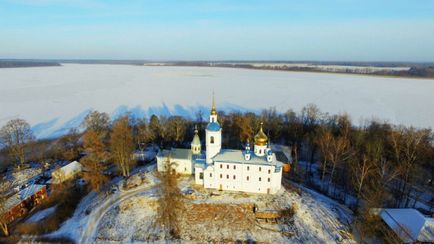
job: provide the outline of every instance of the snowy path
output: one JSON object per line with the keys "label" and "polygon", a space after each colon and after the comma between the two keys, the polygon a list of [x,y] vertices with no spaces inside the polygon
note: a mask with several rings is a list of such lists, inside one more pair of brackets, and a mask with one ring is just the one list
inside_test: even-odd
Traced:
{"label": "snowy path", "polygon": [[[155,163],[136,170],[137,174],[140,170],[144,170],[146,175],[146,180],[148,183],[143,184],[133,189],[125,191],[120,190],[110,195],[98,194],[94,192],[89,193],[79,204],[73,216],[62,225],[59,230],[49,234],[45,237],[54,238],[62,238],[66,237],[73,240],[78,243],[90,243],[94,242],[98,227],[100,221],[105,214],[120,203],[128,199],[141,194],[148,193],[151,189],[155,187],[155,177],[151,173],[156,167]],[[118,187],[122,185],[123,180],[112,182]]]}
{"label": "snowy path", "polygon": [[77,243],[93,243],[95,239],[97,232],[99,223],[103,216],[114,207],[120,203],[130,198],[144,193],[152,189],[154,185],[150,186],[145,186],[139,187],[131,191],[126,192],[120,196],[116,199],[112,199],[117,195],[112,196],[101,204],[100,206],[89,215],[89,220],[84,229],[85,230],[79,238]]}

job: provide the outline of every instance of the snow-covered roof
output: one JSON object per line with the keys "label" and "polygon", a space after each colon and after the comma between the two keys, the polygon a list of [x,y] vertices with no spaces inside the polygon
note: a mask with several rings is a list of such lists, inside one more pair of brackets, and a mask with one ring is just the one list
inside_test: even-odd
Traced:
{"label": "snow-covered roof", "polygon": [[40,190],[45,187],[45,185],[33,184],[15,194],[6,200],[4,209],[1,210],[4,212],[8,211],[12,208],[16,206],[22,202],[23,201],[30,197]]}
{"label": "snow-covered roof", "polygon": [[192,159],[192,153],[191,149],[177,148],[173,148],[170,150],[163,150],[159,152],[158,156],[161,157],[166,157],[170,155],[171,159],[186,159],[184,160]]}
{"label": "snow-covered roof", "polygon": [[74,161],[60,168],[60,170],[62,170],[65,174],[69,174],[75,172],[80,171],[82,170],[82,166],[78,161]]}
{"label": "snow-covered roof", "polygon": [[259,157],[254,154],[251,154],[251,156],[250,160],[246,160],[244,156],[244,152],[240,150],[224,149],[226,150],[221,150],[217,155],[212,158],[216,162],[222,162],[239,163],[248,164],[269,165],[273,165],[278,167],[282,167],[282,163],[276,159],[275,155],[273,153],[272,161],[268,163],[266,156]]}
{"label": "snow-covered roof", "polygon": [[430,218],[426,217],[419,212],[415,209],[407,208],[397,209],[393,209],[389,208],[387,209],[382,209],[380,212],[380,216],[383,220],[400,238],[404,243],[419,242],[434,242],[434,218]]}

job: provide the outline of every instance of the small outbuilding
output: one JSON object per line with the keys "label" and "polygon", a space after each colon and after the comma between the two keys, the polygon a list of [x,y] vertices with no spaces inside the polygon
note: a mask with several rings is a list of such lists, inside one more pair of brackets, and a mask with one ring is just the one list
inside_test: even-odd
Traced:
{"label": "small outbuilding", "polygon": [[377,213],[389,228],[401,239],[403,243],[430,243],[434,242],[434,218],[423,216],[418,210],[410,208],[402,208],[398,209],[390,208],[386,208],[384,209],[378,209]]}
{"label": "small outbuilding", "polygon": [[52,174],[51,184],[59,184],[68,180],[74,179],[79,173],[83,171],[83,167],[79,162],[75,161],[72,162],[64,166],[53,171]]}

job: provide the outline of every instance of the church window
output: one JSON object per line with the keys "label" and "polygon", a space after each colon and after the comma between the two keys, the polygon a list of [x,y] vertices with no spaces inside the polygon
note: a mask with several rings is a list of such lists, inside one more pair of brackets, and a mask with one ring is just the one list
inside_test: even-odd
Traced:
{"label": "church window", "polygon": [[234,174],[233,177],[234,181],[236,178],[236,176]]}
{"label": "church window", "polygon": [[224,167],[222,166],[224,165],[220,164],[220,168]]}
{"label": "church window", "polygon": [[226,178],[229,179],[229,175],[228,174]]}
{"label": "church window", "polygon": [[269,168],[268,173],[269,174],[271,174],[271,170]]}
{"label": "church window", "polygon": [[187,171],[187,168],[185,166],[184,171]]}
{"label": "church window", "polygon": [[212,177],[212,173],[210,173],[210,177]]}
{"label": "church window", "polygon": [[259,171],[261,172],[261,167],[259,167]]}
{"label": "church window", "polygon": [[227,169],[229,169],[229,164],[227,164]]}
{"label": "church window", "polygon": [[233,167],[234,171],[236,169],[236,165],[234,165]]}
{"label": "church window", "polygon": [[222,174],[220,174],[220,178],[222,178]]}
{"label": "church window", "polygon": [[214,136],[211,136],[210,139],[210,143],[213,144],[214,144]]}
{"label": "church window", "polygon": [[268,178],[268,182],[270,182],[270,178]]}
{"label": "church window", "polygon": [[249,170],[249,166],[247,166],[247,170]]}
{"label": "church window", "polygon": [[249,176],[247,176],[247,181],[249,181]]}
{"label": "church window", "polygon": [[261,177],[259,177],[259,181],[261,181]]}
{"label": "church window", "polygon": [[203,172],[202,172],[199,174],[199,177],[202,181],[203,177]]}

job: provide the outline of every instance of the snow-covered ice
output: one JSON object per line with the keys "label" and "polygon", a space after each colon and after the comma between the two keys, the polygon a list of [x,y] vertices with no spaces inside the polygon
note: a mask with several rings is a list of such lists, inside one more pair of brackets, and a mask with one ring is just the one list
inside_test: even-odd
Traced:
{"label": "snow-covered ice", "polygon": [[78,126],[89,110],[94,109],[116,116],[128,111],[137,116],[149,116],[154,113],[160,115],[181,115],[193,117],[200,109],[206,115],[210,105],[211,93],[215,91],[218,109],[229,111],[236,110],[257,112],[265,108],[273,107],[283,112],[290,108],[298,111],[307,104],[314,103],[324,112],[335,113],[348,112],[357,124],[361,118],[369,119],[373,118],[386,119],[390,122],[421,127],[434,127],[434,98],[434,80],[319,73],[290,72],[210,67],[182,67],[114,65],[65,64],[59,67],[14,68],[0,69],[0,126],[9,120],[18,117],[28,120],[39,137],[46,137],[60,135],[66,132],[69,128]]}

